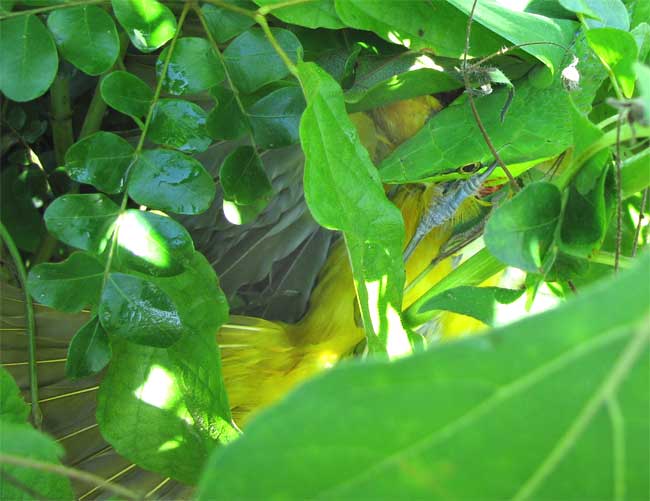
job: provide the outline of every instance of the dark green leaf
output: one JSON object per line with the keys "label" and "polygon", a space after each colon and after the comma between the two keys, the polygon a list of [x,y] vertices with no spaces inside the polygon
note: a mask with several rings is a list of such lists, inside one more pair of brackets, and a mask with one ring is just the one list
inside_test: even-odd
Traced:
{"label": "dark green leaf", "polygon": [[[252,93],[264,85],[281,79],[289,74],[289,70],[261,30],[256,28],[247,31],[238,36],[228,47],[224,52],[224,59],[236,87],[243,93]],[[279,44],[291,60],[295,63],[302,52],[302,48],[300,42],[292,32],[279,28],[272,28],[271,30]]]}
{"label": "dark green leaf", "polygon": [[94,306],[98,304],[101,291],[104,267],[93,255],[83,252],[74,252],[65,260],[59,263],[40,263],[30,270],[28,278],[28,288],[31,295],[40,303],[61,311],[72,312],[80,311],[87,306]]}
{"label": "dark green leaf", "polygon": [[559,3],[566,9],[581,14],[585,15],[585,22],[590,29],[593,28],[610,27],[628,31],[630,27],[629,17],[624,3],[620,0],[559,0]]}
{"label": "dark green leaf", "polygon": [[143,205],[180,214],[197,214],[207,210],[215,196],[215,187],[213,179],[199,162],[193,158],[172,150],[155,149],[143,151],[133,168],[128,187],[128,193],[135,201]]}
{"label": "dark green leaf", "polygon": [[298,66],[302,86],[305,90],[308,105],[303,115],[300,126],[301,143],[305,154],[304,188],[306,201],[315,220],[327,228],[342,230],[345,236],[369,345],[372,350],[395,354],[407,352],[410,348],[406,333],[402,329],[399,314],[401,310],[404,275],[402,248],[404,237],[403,221],[399,210],[387,199],[376,170],[360,141],[358,135],[345,110],[342,90],[336,82],[314,63],[303,63]]}
{"label": "dark green leaf", "polygon": [[39,212],[34,205],[33,200],[34,195],[24,177],[19,175],[18,169],[13,166],[5,166],[0,175],[0,212],[3,223],[20,249],[30,252],[35,252],[45,232],[45,226]]}
{"label": "dark green leaf", "polygon": [[71,379],[76,379],[90,376],[99,372],[107,365],[111,358],[112,353],[109,341],[108,335],[100,323],[98,317],[95,316],[79,329],[71,341],[68,350],[65,372],[67,377]]}
{"label": "dark green leaf", "polygon": [[445,310],[475,318],[488,325],[494,325],[496,303],[509,304],[515,301],[523,294],[524,290],[517,290],[494,287],[477,287],[462,286],[447,290],[423,303],[419,311],[421,313],[432,310]]}
{"label": "dark green leaf", "polygon": [[[174,95],[192,94],[201,92],[222,82],[225,76],[224,70],[208,40],[201,38],[188,37],[179,39],[175,45],[174,52],[171,57],[163,83],[163,89]],[[169,48],[166,48],[160,55],[156,64],[156,73],[158,78],[162,78],[162,72]]]}
{"label": "dark green leaf", "polygon": [[586,35],[590,46],[598,56],[612,71],[625,97],[632,97],[634,90],[634,85],[636,77],[634,66],[638,53],[638,48],[635,40],[633,36],[627,32],[612,28],[598,28],[587,31]]}
{"label": "dark green leaf", "polygon": [[582,168],[569,188],[564,210],[559,241],[560,249],[568,254],[579,257],[589,257],[600,248],[605,238],[613,201],[611,187],[613,180],[610,174],[611,157],[608,150],[603,150],[598,154],[592,157]]}
{"label": "dark green leaf", "polygon": [[[311,28],[323,28],[336,29],[345,27],[337,15],[334,5],[334,0],[321,0],[317,2],[304,2],[293,6],[287,5],[272,11],[273,15],[285,22]],[[285,4],[284,0],[253,0],[260,6],[267,6],[271,8],[276,4]]]}
{"label": "dark green leaf", "polygon": [[[500,5],[496,2],[478,2],[475,9],[473,18],[474,22],[482,25],[506,39],[515,45],[519,45],[531,42],[548,41],[550,44],[536,44],[523,46],[522,50],[532,55],[545,64],[553,73],[557,72],[559,65],[565,57],[565,52],[562,47],[568,47],[573,39],[577,26],[575,22],[558,19],[551,19],[515,10],[506,6]],[[475,0],[447,0],[468,15]]]}
{"label": "dark green leaf", "polygon": [[21,395],[18,387],[12,376],[5,369],[0,367],[0,422],[25,423],[29,412],[29,407],[23,399]]}
{"label": "dark green leaf", "polygon": [[[335,0],[336,12],[345,24],[354,28],[372,31],[384,39],[416,51],[425,48],[440,56],[459,58],[463,54],[465,45],[465,35],[468,17],[448,2],[437,1],[429,3],[413,2],[405,2],[401,0],[384,0],[380,3],[366,0]],[[487,55],[495,52],[505,45],[505,41],[479,24],[472,26],[470,44],[473,56]]]}
{"label": "dark green leaf", "polygon": [[176,19],[172,11],[165,5],[157,0],[111,0],[114,13],[135,47],[142,52],[151,52],[161,47],[175,35],[177,27]]}
{"label": "dark green leaf", "polygon": [[67,9],[56,10],[48,16],[47,24],[54,37],[56,43],[63,56],[75,66],[89,75],[99,75],[109,70],[115,62],[119,54],[120,48],[120,43],[116,27],[110,15],[102,8],[92,5],[86,5]]}
{"label": "dark green leaf", "polygon": [[130,143],[114,133],[100,131],[77,142],[68,149],[65,156],[65,167],[69,176],[77,182],[90,184],[107,193],[120,193],[124,187],[126,172],[133,159],[134,149]]}
{"label": "dark green leaf", "polygon": [[154,283],[136,276],[119,273],[111,273],[103,291],[99,308],[99,318],[102,325],[110,335],[125,339],[134,343],[156,347],[169,347],[180,339],[185,332],[176,307],[167,294],[158,286]]}
{"label": "dark green leaf", "polygon": [[119,207],[103,194],[72,194],[59,197],[51,203],[45,213],[44,217],[47,228],[53,235],[63,242],[71,246],[97,253],[104,252],[113,230],[113,225],[119,213]]}
{"label": "dark green leaf", "polygon": [[420,499],[489,500],[522,499],[556,500],[609,498],[622,491],[631,499],[646,498],[650,460],[647,447],[650,338],[650,282],[638,278],[650,276],[650,256],[645,255],[635,267],[614,280],[603,282],[559,307],[480,336],[442,345],[397,362],[349,363],[335,368],[323,376],[308,382],[250,424],[242,438],[225,448],[215,449],[202,474],[197,499]]}
{"label": "dark green leaf", "polygon": [[194,254],[194,246],[190,236],[182,225],[169,217],[149,212],[130,209],[120,216],[118,238],[116,252],[117,262],[126,267],[154,276],[172,276],[181,273]]}
{"label": "dark green leaf", "polygon": [[206,130],[206,122],[207,114],[201,107],[188,101],[177,99],[160,99],[154,109],[151,123],[147,138],[158,144],[169,146],[190,154],[206,151],[212,141]]}
{"label": "dark green leaf", "polygon": [[485,234],[485,242],[488,249],[493,255],[506,264],[517,267],[530,272],[539,272],[547,252],[554,238],[556,227],[559,220],[561,209],[561,193],[555,185],[545,182],[537,182],[527,186],[513,198],[495,210],[487,224]]}
{"label": "dark green leaf", "polygon": [[272,192],[272,187],[259,156],[254,148],[247,146],[240,146],[226,157],[220,169],[220,179],[224,194],[224,198],[239,205],[248,205],[255,204],[261,200],[268,201]]}
{"label": "dark green leaf", "polygon": [[[0,483],[0,499],[15,501],[31,501],[36,498],[40,499],[73,500],[73,494],[69,479],[59,474],[32,468],[3,464],[1,472],[3,477],[7,476],[28,487],[29,491],[24,490],[4,478]],[[0,453],[38,461],[60,465],[60,460],[64,455],[64,450],[62,446],[51,438],[38,431],[28,424],[3,420],[0,423]]]}
{"label": "dark green leaf", "polygon": [[[224,43],[246,30],[255,24],[254,18],[248,16],[242,15],[218,6],[205,3],[201,8],[212,37],[219,43]],[[251,2],[247,0],[224,0],[228,3],[244,9],[255,10],[256,6]]]}
{"label": "dark green leaf", "polygon": [[124,71],[114,71],[108,75],[102,80],[100,88],[101,96],[107,105],[122,113],[139,118],[146,117],[153,98],[153,92],[149,86],[139,78],[131,73]]}
{"label": "dark green leaf", "polygon": [[302,91],[299,87],[285,87],[272,92],[255,103],[248,111],[249,117],[256,143],[263,148],[274,148],[291,145],[299,142],[299,126],[300,118],[305,107],[305,102]]}
{"label": "dark green leaf", "polygon": [[249,129],[248,117],[243,114],[236,100],[234,93],[230,90],[220,86],[216,86],[209,91],[216,101],[216,105],[210,112],[207,118],[206,128],[213,139],[236,139],[247,133]]}
{"label": "dark green leaf", "polygon": [[58,56],[55,43],[47,29],[36,15],[25,15],[4,20],[0,22],[0,79],[0,90],[8,98],[15,101],[23,102],[32,100],[44,94],[50,87],[56,75],[58,67]]}

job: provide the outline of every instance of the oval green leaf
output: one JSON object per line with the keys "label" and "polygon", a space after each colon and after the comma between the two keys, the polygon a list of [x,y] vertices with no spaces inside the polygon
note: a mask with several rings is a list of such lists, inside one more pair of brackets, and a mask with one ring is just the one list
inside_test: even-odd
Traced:
{"label": "oval green leaf", "polygon": [[172,11],[164,4],[156,0],[112,0],[113,11],[119,22],[126,32],[134,46],[142,52],[148,53],[154,51],[162,46],[175,35],[177,27],[176,19]]}
{"label": "oval green leaf", "polygon": [[111,358],[112,353],[109,340],[107,333],[99,321],[98,317],[95,316],[79,329],[71,341],[69,345],[65,369],[66,377],[73,379],[77,379],[93,375],[99,372],[107,365]]}
{"label": "oval green leaf", "polygon": [[102,8],[92,5],[87,5],[73,8],[56,10],[50,14],[47,20],[47,24],[54,37],[56,43],[64,58],[82,71],[90,75],[99,75],[109,70],[117,59],[120,49],[120,43],[116,27],[110,15]]}
{"label": "oval green leaf", "polygon": [[628,32],[613,28],[597,28],[586,31],[586,35],[589,45],[598,56],[612,71],[625,97],[629,98],[633,96],[636,77],[634,66],[638,53],[638,47],[633,36]]}
{"label": "oval green leaf", "polygon": [[247,205],[256,204],[262,200],[268,201],[272,193],[272,187],[261,160],[255,149],[249,146],[241,146],[227,156],[220,168],[220,179],[224,194],[224,198],[239,205]]}
{"label": "oval green leaf", "polygon": [[202,165],[195,159],[173,150],[154,149],[145,151],[141,154],[133,168],[128,187],[128,193],[134,200],[140,204],[180,214],[197,214],[207,210],[215,196],[216,191],[214,181]]}
{"label": "oval green leaf", "polygon": [[[289,74],[289,70],[268,40],[261,29],[254,28],[247,31],[238,36],[228,47],[224,52],[224,59],[236,87],[243,93],[251,93],[260,88],[264,85],[281,79]],[[279,28],[270,28],[279,44],[291,60],[295,63],[302,52],[302,47],[299,41],[293,33],[287,30]]]}
{"label": "oval green leaf", "polygon": [[[174,95],[194,94],[208,89],[222,82],[225,76],[223,68],[210,43],[204,38],[187,37],[178,39],[171,57],[163,83],[163,89]],[[156,65],[156,73],[158,78],[162,78],[162,72],[169,48],[165,48],[159,56]]]}
{"label": "oval green leaf", "polygon": [[[224,43],[256,24],[253,18],[210,4],[204,3],[201,9],[209,30],[213,38],[219,43]],[[248,0],[224,0],[227,3],[243,9],[255,10],[256,6]]]}
{"label": "oval green leaf", "polygon": [[285,0],[254,0],[259,6],[272,8],[276,4],[283,4],[282,7],[272,11],[273,15],[285,22],[311,28],[322,28],[335,29],[344,28],[345,26],[337,15],[334,4],[334,0],[321,0],[317,2],[306,2],[291,6],[286,4]]}
{"label": "oval green leaf", "polygon": [[101,96],[107,105],[124,114],[139,118],[146,117],[154,94],[150,87],[143,81],[139,78],[131,73],[124,71],[114,71],[105,77],[102,81],[100,87]]}
{"label": "oval green leaf", "polygon": [[486,226],[485,237],[485,242],[488,249],[493,255],[506,264],[517,267],[530,272],[539,272],[547,252],[553,242],[557,225],[560,217],[562,201],[559,189],[553,184],[545,182],[537,182],[527,186],[513,198],[495,210]]}
{"label": "oval green leaf", "polygon": [[88,306],[94,306],[98,304],[101,291],[104,267],[93,255],[83,252],[76,252],[60,263],[40,263],[30,270],[28,277],[28,290],[35,300],[44,305],[66,312],[77,312]]}
{"label": "oval green leaf", "polygon": [[202,108],[191,102],[178,99],[161,99],[155,106],[147,138],[158,144],[169,146],[190,154],[202,152],[208,148],[212,140],[206,129],[207,114]]}
{"label": "oval green leaf", "polygon": [[156,347],[169,347],[180,339],[185,332],[176,307],[171,299],[160,287],[153,283],[137,276],[120,273],[111,273],[102,294],[99,310],[99,318],[102,325],[111,336],[116,336],[138,344]]}
{"label": "oval green leaf", "polygon": [[116,255],[118,263],[125,267],[155,276],[171,276],[181,273],[194,254],[194,245],[189,234],[182,225],[169,217],[153,213],[130,209],[120,216]]}
{"label": "oval green leaf", "polygon": [[306,106],[302,91],[299,87],[285,87],[272,92],[255,103],[248,111],[249,118],[257,145],[264,148],[275,148],[299,143],[299,128],[300,118]]}
{"label": "oval green leaf", "polygon": [[12,100],[22,102],[33,100],[42,95],[49,89],[56,75],[58,67],[58,55],[54,41],[50,33],[37,16],[33,15],[25,15],[4,20],[0,22],[0,82],[0,91]]}
{"label": "oval green leaf", "polygon": [[100,253],[104,251],[110,239],[113,229],[113,225],[120,212],[119,206],[103,194],[73,194],[60,196],[52,202],[46,211],[44,217],[47,229],[57,238],[68,245],[85,250]]}
{"label": "oval green leaf", "polygon": [[69,148],[65,156],[65,168],[71,178],[78,182],[93,185],[99,190],[109,193],[120,193],[124,187],[126,172],[133,159],[134,149],[129,142],[114,133],[100,131],[79,141]]}

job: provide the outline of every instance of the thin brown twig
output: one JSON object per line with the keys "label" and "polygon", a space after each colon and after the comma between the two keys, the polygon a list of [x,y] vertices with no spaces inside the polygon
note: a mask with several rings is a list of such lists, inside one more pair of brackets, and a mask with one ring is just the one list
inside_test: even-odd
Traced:
{"label": "thin brown twig", "polygon": [[483,137],[494,158],[498,163],[502,170],[508,178],[513,190],[518,193],[519,187],[516,181],[499,155],[481,119],[473,97],[467,70],[467,59],[469,51],[471,28],[474,13],[478,0],[474,0],[472,6],[468,19],[466,34],[465,48],[463,56],[463,65],[462,72],[465,89],[473,115]]}
{"label": "thin brown twig", "polygon": [[636,256],[638,249],[638,243],[641,229],[644,218],[648,200],[648,194],[649,190],[647,187],[643,192],[642,198],[640,206],[640,210],[639,217],[635,232],[633,243],[632,254],[631,252],[632,258]]}

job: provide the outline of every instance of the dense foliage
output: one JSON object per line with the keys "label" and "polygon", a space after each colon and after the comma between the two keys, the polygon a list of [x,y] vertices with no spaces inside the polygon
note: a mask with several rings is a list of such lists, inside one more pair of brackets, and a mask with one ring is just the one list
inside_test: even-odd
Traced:
{"label": "dense foliage", "polygon": [[[16,282],[25,291],[25,361],[0,369],[0,499],[72,498],[71,478],[81,473],[65,466],[64,448],[41,431],[38,351],[53,348],[38,341],[32,301],[83,320],[65,350],[65,381],[98,381],[96,419],[102,436],[118,453],[141,468],[195,487],[196,499],[413,498],[474,499],[645,499],[650,491],[650,363],[650,259],[647,253],[650,173],[650,0],[422,0],[0,0],[0,53],[3,282]],[[325,229],[342,233],[356,290],[355,312],[366,339],[354,359],[301,386],[252,420],[242,433],[233,417],[215,334],[233,311],[293,323],[303,315],[334,235]],[[397,185],[433,184],[481,196],[479,215],[458,225],[441,253],[466,255],[456,268],[404,309],[406,223],[391,197]],[[396,148],[377,155],[350,114],[371,114],[406,99],[434,94],[445,107]],[[458,313],[495,327],[483,334],[448,343],[422,334],[442,310]],[[513,323],[497,322],[496,311],[510,303],[534,305],[543,290],[561,305]],[[518,285],[480,286],[505,269],[519,271]],[[114,496],[136,498],[147,491],[112,485]],[[9,311],[2,311],[3,337],[13,324]],[[452,213],[461,205],[443,197],[440,208]],[[254,389],[259,374],[251,372],[245,384]],[[81,481],[100,486],[100,477],[86,477]]]}

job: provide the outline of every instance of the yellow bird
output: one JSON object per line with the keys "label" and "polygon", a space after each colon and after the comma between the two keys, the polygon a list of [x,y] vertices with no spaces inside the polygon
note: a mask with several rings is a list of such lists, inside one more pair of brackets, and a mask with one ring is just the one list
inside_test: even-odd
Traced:
{"label": "yellow bird", "polygon": [[[217,333],[216,338],[221,350],[223,375],[235,423],[244,427],[252,415],[275,402],[301,382],[333,365],[351,353],[364,339],[364,331],[355,320],[355,295],[352,276],[344,243],[341,238],[333,247],[312,294],[308,311],[304,318],[295,325],[242,316],[233,316]],[[377,161],[415,133],[440,106],[434,98],[427,96],[395,103],[369,113],[353,114],[351,118],[372,158]],[[468,200],[459,209],[456,219],[434,230],[419,245],[406,263],[406,284],[411,283],[430,263],[450,236],[455,223],[477,213],[476,201]],[[406,230],[406,243],[410,240],[423,213],[436,198],[441,196],[440,187],[433,185],[406,185],[398,188],[392,200],[402,213]],[[75,398],[74,408],[94,412],[94,387],[92,381],[85,385],[61,385],[60,395],[47,396],[41,404],[44,414],[64,413],[72,407],[58,404],[66,397]],[[24,328],[18,291],[3,286],[2,340],[10,339],[6,333]],[[40,339],[47,339],[46,333],[64,326],[76,328],[87,319],[87,314],[69,315],[38,307],[37,318],[46,323],[38,325]],[[403,308],[410,305],[433,285],[452,270],[452,262],[450,257],[441,262],[404,295]],[[24,337],[11,348],[3,350],[3,363],[25,388],[27,352]],[[74,429],[65,426],[65,433],[55,432],[69,450],[96,437],[101,439],[94,424],[85,422]],[[457,315],[445,314],[449,318],[441,323],[450,329],[443,336],[478,328],[480,324]],[[65,357],[66,343],[49,346],[40,346],[42,354],[52,360],[55,352]],[[58,423],[66,420],[75,420],[74,416],[58,415],[44,421]],[[120,475],[134,466],[119,461]],[[59,375],[50,377],[62,379],[64,364],[58,363]],[[39,371],[48,367],[39,364]],[[83,462],[74,467],[85,467]]]}

